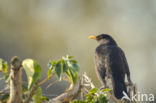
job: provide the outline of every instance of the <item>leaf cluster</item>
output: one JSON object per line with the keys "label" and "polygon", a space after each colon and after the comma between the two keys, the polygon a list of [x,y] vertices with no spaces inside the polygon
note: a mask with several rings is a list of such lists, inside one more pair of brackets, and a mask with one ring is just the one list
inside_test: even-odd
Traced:
{"label": "leaf cluster", "polygon": [[70,103],[108,103],[108,97],[107,92],[111,91],[110,90],[109,88],[106,88],[102,90],[96,89],[98,88],[94,88],[90,90],[86,96],[86,98],[83,102],[83,100],[75,100]]}
{"label": "leaf cluster", "polygon": [[[62,57],[60,60],[56,61],[53,60],[48,63],[48,67],[47,78],[39,83],[40,84],[42,84],[46,82],[48,80],[54,75],[57,75],[58,79],[61,81],[63,77],[63,74],[65,74],[68,78],[71,84],[75,84],[76,83],[79,76],[78,73],[79,69],[79,65],[78,65],[76,60],[74,60],[72,56],[68,56],[68,54],[66,57]],[[27,94],[32,90],[34,85],[39,81],[40,81],[41,77],[41,68],[40,64],[36,61],[32,59],[24,59],[22,63],[22,67],[23,67],[27,77],[28,82],[23,84],[22,88],[23,92],[23,100],[24,102],[27,97]],[[8,71],[8,66],[7,62],[0,58],[0,73],[1,71],[4,75],[4,78],[7,84],[10,82],[8,82],[10,79],[10,73]],[[32,98],[33,102],[34,103],[42,103],[40,102],[44,100],[48,100],[48,98],[43,96],[42,95],[42,88],[39,86],[36,91]],[[2,96],[1,101],[4,102],[8,100],[9,96],[9,94],[7,93]]]}
{"label": "leaf cluster", "polygon": [[76,60],[74,60],[72,56],[68,56],[68,54],[66,57],[62,57],[62,59],[61,59],[56,62],[57,61],[53,61],[49,62],[48,67],[49,65],[48,76],[49,77],[51,77],[52,73],[53,70],[59,79],[60,80],[62,79],[62,75],[65,74],[66,74],[66,75],[72,84],[75,84],[76,83],[79,76],[78,73],[79,69],[79,65],[78,65]]}

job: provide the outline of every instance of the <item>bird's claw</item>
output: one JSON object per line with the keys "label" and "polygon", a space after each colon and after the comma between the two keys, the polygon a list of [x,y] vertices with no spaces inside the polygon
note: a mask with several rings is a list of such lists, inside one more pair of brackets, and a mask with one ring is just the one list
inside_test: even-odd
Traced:
{"label": "bird's claw", "polygon": [[102,90],[110,87],[108,86],[103,86],[99,88],[101,89],[99,90]]}

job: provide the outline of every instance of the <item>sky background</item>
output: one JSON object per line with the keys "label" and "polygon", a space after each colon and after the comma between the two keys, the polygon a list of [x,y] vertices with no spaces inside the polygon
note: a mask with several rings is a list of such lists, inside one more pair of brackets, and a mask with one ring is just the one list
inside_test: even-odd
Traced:
{"label": "sky background", "polygon": [[[78,62],[80,66],[80,73],[86,72],[93,80],[97,87],[101,85],[95,73],[94,64],[94,52],[97,45],[96,41],[88,39],[88,36],[93,35],[97,35],[101,33],[106,33],[111,35],[115,39],[118,44],[124,51],[130,68],[132,80],[135,84],[136,83],[140,93],[156,93],[156,33],[156,0],[0,0],[0,57],[9,62],[9,61],[12,56],[19,56],[22,60],[26,58],[31,58],[37,60],[41,64],[43,77],[46,77],[47,67],[47,63],[51,60],[56,60],[68,54],[74,56]],[[46,90],[45,88],[47,84],[43,85],[43,89],[45,94],[53,96],[58,95],[63,92],[67,85],[68,84],[62,83],[58,83],[51,87]]]}

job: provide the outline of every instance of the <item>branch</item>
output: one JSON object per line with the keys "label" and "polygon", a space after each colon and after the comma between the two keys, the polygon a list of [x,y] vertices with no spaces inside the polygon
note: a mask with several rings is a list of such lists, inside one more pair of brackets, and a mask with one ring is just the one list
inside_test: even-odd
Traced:
{"label": "branch", "polygon": [[31,99],[36,92],[36,91],[38,88],[39,87],[45,83],[53,76],[55,75],[53,75],[51,76],[46,78],[40,82],[40,80],[37,81],[34,85],[29,93],[27,94],[28,96],[25,101],[24,103],[29,103]]}
{"label": "branch", "polygon": [[39,85],[43,85],[45,83],[52,77],[56,74],[54,73],[52,73],[51,76],[46,78],[40,82],[39,81]]}
{"label": "branch", "polygon": [[95,86],[92,81],[87,75],[86,72],[83,74],[84,81],[88,83],[88,85],[89,83],[91,88],[95,88]]}
{"label": "branch", "polygon": [[15,57],[12,58],[10,64],[11,64],[10,69],[10,73],[11,77],[10,82],[10,97],[8,103],[22,103],[22,73],[21,66],[21,62],[19,58],[15,56]]}
{"label": "branch", "polygon": [[29,93],[28,92],[28,97],[26,99],[24,103],[29,103],[31,99],[40,85],[39,84],[39,79],[34,85]]}
{"label": "branch", "polygon": [[79,93],[81,81],[80,78],[79,78],[76,84],[71,87],[73,88],[63,93],[55,98],[51,99],[48,103],[58,103],[69,102],[69,101],[74,99],[77,95]]}
{"label": "branch", "polygon": [[[90,87],[92,89],[96,87],[95,86],[91,79],[91,78],[88,77],[86,73],[86,71],[83,75],[84,82],[82,84],[83,87],[82,90],[83,91],[89,91],[90,89],[88,90],[87,87]],[[115,96],[111,94],[113,93],[108,93],[108,94],[115,103],[121,103],[114,97]],[[95,94],[98,96],[100,94]],[[82,99],[84,98],[82,97],[81,97]],[[84,92],[84,94],[85,94],[85,93]],[[83,95],[82,94],[82,96],[83,96]]]}
{"label": "branch", "polygon": [[6,87],[0,91],[0,95],[2,95],[6,93],[6,91],[10,88],[8,86]]}

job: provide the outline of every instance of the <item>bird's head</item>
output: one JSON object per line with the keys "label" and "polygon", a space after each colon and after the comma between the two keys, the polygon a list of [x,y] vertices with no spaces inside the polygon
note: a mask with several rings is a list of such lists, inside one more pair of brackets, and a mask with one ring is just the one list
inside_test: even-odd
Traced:
{"label": "bird's head", "polygon": [[110,35],[106,34],[102,34],[95,36],[91,36],[88,38],[98,40],[96,41],[100,44],[113,45],[117,45],[115,41]]}

